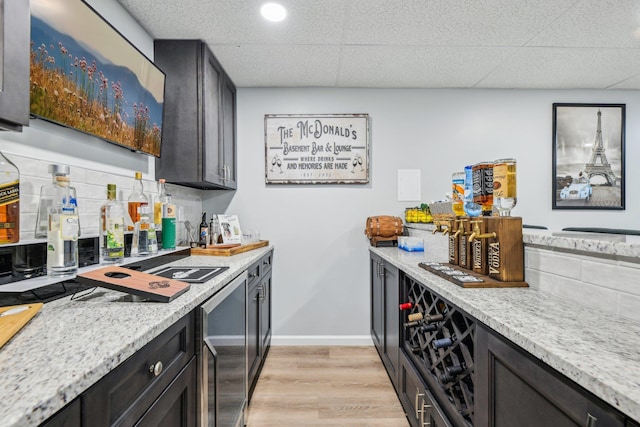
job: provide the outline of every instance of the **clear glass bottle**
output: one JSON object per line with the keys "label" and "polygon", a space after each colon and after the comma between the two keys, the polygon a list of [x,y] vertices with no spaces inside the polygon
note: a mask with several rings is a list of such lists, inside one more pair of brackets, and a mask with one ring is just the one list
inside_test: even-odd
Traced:
{"label": "clear glass bottle", "polygon": [[69,187],[61,187],[56,200],[62,201],[54,204],[48,208],[48,218],[47,253],[47,275],[50,277],[67,277],[76,275],[78,268],[78,241],[79,227],[77,211],[77,207],[70,202]]}
{"label": "clear glass bottle", "polygon": [[20,212],[20,188],[19,186],[20,176],[18,168],[0,152],[0,244],[15,243],[19,242]]}
{"label": "clear glass bottle", "polygon": [[147,205],[140,206],[140,219],[135,223],[134,230],[131,253],[132,256],[143,256],[157,254],[158,250],[157,241],[157,236],[151,214],[151,208]]}
{"label": "clear glass bottle", "polygon": [[516,206],[517,200],[516,162],[514,158],[498,159],[494,162],[493,171],[493,183],[494,187],[493,194],[493,203],[499,213],[499,216],[510,216],[511,210]]}
{"label": "clear glass bottle", "polygon": [[120,263],[124,261],[124,231],[125,227],[124,216],[124,209],[119,201],[117,201],[116,184],[107,184],[107,203],[101,207],[100,246],[100,257],[101,263],[106,264]]}
{"label": "clear glass bottle", "polygon": [[[48,230],[48,211],[50,207],[60,202],[64,203],[67,201],[57,201],[58,194],[68,194],[70,199],[69,202],[76,207],[76,213],[78,212],[77,197],[76,189],[70,185],[70,179],[68,176],[70,173],[70,168],[66,165],[52,164],[48,166],[48,171],[52,176],[52,183],[41,186],[36,221],[35,238],[46,238]],[[68,193],[61,190],[61,187],[68,187]],[[80,236],[80,222],[78,231]]]}
{"label": "clear glass bottle", "polygon": [[165,186],[165,179],[158,179],[158,194],[155,199],[154,206],[154,222],[156,230],[162,231],[163,206],[168,202],[168,197]]}
{"label": "clear glass bottle", "polygon": [[[149,201],[148,197],[144,193],[144,187],[142,181],[142,173],[137,171],[135,173],[135,180],[133,186],[132,192],[128,199],[128,213],[130,217],[133,224],[140,220],[141,213],[140,208],[148,205]],[[128,229],[130,231],[134,229],[134,226],[129,226]]]}

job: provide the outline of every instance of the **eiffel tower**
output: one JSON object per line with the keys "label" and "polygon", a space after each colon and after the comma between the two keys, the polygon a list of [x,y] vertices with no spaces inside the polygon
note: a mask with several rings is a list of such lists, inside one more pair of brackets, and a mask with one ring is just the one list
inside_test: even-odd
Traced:
{"label": "eiffel tower", "polygon": [[[613,172],[609,163],[606,157],[602,139],[601,120],[601,111],[598,109],[597,129],[595,138],[595,142],[593,146],[591,155],[589,160],[586,164],[584,172],[589,180],[594,176],[597,175],[603,176],[606,180],[608,185],[615,185],[617,178]],[[595,163],[599,160],[599,164]]]}

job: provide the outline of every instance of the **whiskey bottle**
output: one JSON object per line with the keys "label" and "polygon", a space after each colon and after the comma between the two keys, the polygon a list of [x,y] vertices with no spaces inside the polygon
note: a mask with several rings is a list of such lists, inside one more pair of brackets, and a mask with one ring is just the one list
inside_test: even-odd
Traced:
{"label": "whiskey bottle", "polygon": [[124,210],[122,206],[116,199],[116,184],[107,184],[107,203],[101,207],[100,246],[100,255],[101,263],[110,264],[123,262],[124,258],[124,230],[125,226],[124,219]]}
{"label": "whiskey bottle", "polygon": [[15,165],[0,152],[0,244],[15,243],[19,241],[20,211],[19,183],[20,177],[18,169]]}
{"label": "whiskey bottle", "polygon": [[142,173],[137,171],[135,173],[135,180],[133,186],[132,192],[128,199],[128,213],[132,223],[133,224],[128,226],[129,231],[133,230],[133,225],[140,220],[140,213],[141,215],[140,207],[148,205],[149,201],[147,197],[144,193],[144,187],[142,181]]}

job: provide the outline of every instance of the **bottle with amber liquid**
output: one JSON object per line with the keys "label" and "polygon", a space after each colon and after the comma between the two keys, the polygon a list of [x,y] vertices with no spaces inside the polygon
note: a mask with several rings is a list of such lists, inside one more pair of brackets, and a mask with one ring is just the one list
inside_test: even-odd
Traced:
{"label": "bottle with amber liquid", "polygon": [[20,191],[19,186],[19,179],[20,177],[18,168],[0,152],[0,244],[17,243],[19,239],[20,212],[19,195]]}
{"label": "bottle with amber liquid", "polygon": [[144,189],[142,181],[142,173],[135,171],[135,180],[133,186],[132,192],[128,199],[128,213],[133,224],[128,226],[128,230],[131,231],[134,229],[133,225],[140,220],[140,216],[141,212],[140,207],[148,205],[149,201],[147,197],[144,193]]}
{"label": "bottle with amber liquid", "polygon": [[462,216],[465,214],[464,209],[464,194],[465,176],[465,172],[456,172],[452,174],[452,207],[453,213],[457,216]]}

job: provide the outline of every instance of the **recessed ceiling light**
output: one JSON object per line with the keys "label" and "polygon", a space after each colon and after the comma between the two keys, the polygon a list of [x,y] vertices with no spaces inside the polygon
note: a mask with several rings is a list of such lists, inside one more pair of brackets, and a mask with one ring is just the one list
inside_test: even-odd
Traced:
{"label": "recessed ceiling light", "polygon": [[287,13],[285,8],[281,5],[276,3],[267,3],[262,6],[261,11],[262,16],[267,20],[275,22],[279,22],[285,19]]}

